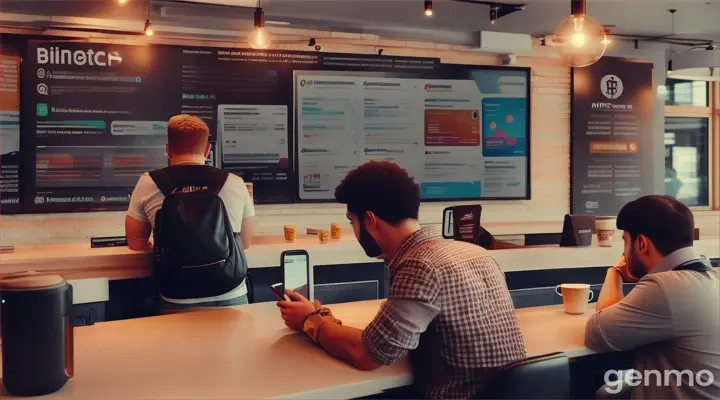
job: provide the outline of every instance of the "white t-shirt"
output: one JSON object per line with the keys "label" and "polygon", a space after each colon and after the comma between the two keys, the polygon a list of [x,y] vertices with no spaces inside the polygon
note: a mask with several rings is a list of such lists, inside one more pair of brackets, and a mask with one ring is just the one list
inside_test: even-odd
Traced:
{"label": "white t-shirt", "polygon": [[[154,230],[156,213],[162,206],[165,196],[157,186],[148,173],[144,173],[141,177],[133,190],[127,215],[141,222],[149,222]],[[254,216],[255,212],[253,202],[243,179],[230,173],[219,195],[225,206],[234,232],[240,233],[243,219]],[[172,299],[161,296],[166,301],[179,304],[193,304],[205,302],[230,300],[247,294],[247,288],[244,281],[238,287],[223,295],[205,298],[187,299]]]}

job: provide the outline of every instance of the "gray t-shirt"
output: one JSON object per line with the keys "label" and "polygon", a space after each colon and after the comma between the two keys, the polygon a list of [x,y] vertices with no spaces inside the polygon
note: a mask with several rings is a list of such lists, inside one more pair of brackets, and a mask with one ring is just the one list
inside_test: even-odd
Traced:
{"label": "gray t-shirt", "polygon": [[597,351],[622,351],[634,349],[636,353],[636,370],[643,375],[641,384],[633,388],[633,398],[666,399],[673,398],[720,399],[720,281],[717,272],[673,271],[674,267],[702,259],[709,266],[709,262],[700,258],[692,247],[687,247],[669,255],[638,282],[631,292],[620,302],[595,313],[590,319],[586,327],[586,346]]}
{"label": "gray t-shirt", "polygon": [[[240,233],[243,219],[254,216],[255,211],[252,199],[243,179],[233,174],[228,174],[228,178],[218,195],[223,201],[234,232]],[[127,215],[141,222],[149,222],[154,230],[156,213],[161,208],[165,197],[147,172],[140,177],[132,194]],[[162,297],[167,301],[180,304],[193,304],[211,301],[226,301],[247,294],[247,288],[244,282],[238,287],[223,295],[205,298],[189,299],[173,299]]]}

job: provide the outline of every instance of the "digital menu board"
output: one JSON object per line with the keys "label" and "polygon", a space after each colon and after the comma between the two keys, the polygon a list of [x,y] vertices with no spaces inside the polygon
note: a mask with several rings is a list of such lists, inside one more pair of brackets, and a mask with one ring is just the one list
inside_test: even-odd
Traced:
{"label": "digital menu board", "polygon": [[133,188],[142,173],[167,166],[165,151],[168,118],[183,113],[198,116],[210,126],[212,151],[208,163],[229,170],[253,185],[255,201],[259,203],[280,203],[293,201],[294,193],[291,172],[287,103],[291,98],[292,65],[298,63],[317,64],[317,57],[282,57],[282,53],[265,53],[224,49],[168,46],[138,46],[53,41],[49,42],[30,42],[24,73],[25,103],[32,111],[25,120],[24,131],[29,133],[25,147],[29,149],[25,167],[28,184],[25,202],[28,208],[37,212],[92,209],[126,209]]}
{"label": "digital menu board", "polygon": [[388,160],[399,164],[419,183],[423,200],[474,199],[523,199],[529,197],[529,101],[529,82],[527,69],[478,69],[468,66],[448,65],[436,72],[435,78],[412,77],[406,74],[309,71],[295,71],[297,119],[296,123],[299,196],[301,200],[327,200],[333,198],[334,190],[349,170],[369,160]]}
{"label": "digital menu board", "polygon": [[395,160],[418,180],[425,200],[487,198],[519,199],[529,197],[528,155],[529,82],[527,69],[445,65],[435,58],[406,57],[204,47],[91,43],[72,39],[31,40],[16,36],[17,51],[11,54],[7,45],[0,56],[0,209],[1,213],[126,210],[134,186],[143,173],[168,165],[165,149],[168,118],[181,113],[196,115],[209,124],[212,150],[207,163],[241,176],[252,187],[255,203],[290,203],[298,200],[331,201],[334,187],[349,169],[371,159]]}

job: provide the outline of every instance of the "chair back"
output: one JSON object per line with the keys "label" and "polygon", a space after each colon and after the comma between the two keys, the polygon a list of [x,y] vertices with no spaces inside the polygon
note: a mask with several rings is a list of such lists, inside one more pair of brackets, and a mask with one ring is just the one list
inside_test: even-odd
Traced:
{"label": "chair back", "polygon": [[568,399],[570,394],[570,370],[568,357],[563,353],[551,353],[544,355],[531,357],[513,362],[501,368],[497,376],[489,385],[480,398],[489,399]]}

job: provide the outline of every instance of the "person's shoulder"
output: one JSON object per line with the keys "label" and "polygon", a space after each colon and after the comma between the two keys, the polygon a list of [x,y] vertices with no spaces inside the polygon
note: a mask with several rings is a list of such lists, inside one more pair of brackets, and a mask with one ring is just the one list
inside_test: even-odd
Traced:
{"label": "person's shoulder", "polygon": [[239,176],[230,172],[228,172],[228,176],[225,185],[240,186],[244,186],[245,184],[244,180]]}
{"label": "person's shoulder", "polygon": [[662,291],[669,296],[687,296],[699,300],[708,295],[719,292],[716,289],[719,283],[717,275],[702,272],[674,270],[649,274],[645,276],[638,282]]}
{"label": "person's shoulder", "polygon": [[156,184],[152,178],[149,172],[146,172],[141,175],[135,187],[135,190],[146,191],[152,191],[159,190]]}
{"label": "person's shoulder", "polygon": [[243,201],[249,201],[250,199],[249,193],[244,181],[242,178],[232,173],[228,173],[227,179],[225,183],[220,192],[220,197],[227,201],[237,201],[239,198]]}
{"label": "person's shoulder", "polygon": [[455,265],[459,263],[481,263],[496,265],[497,263],[488,250],[480,246],[468,242],[453,240],[438,240],[432,247],[432,251],[428,252],[433,260],[433,264],[439,264],[449,266]]}
{"label": "person's shoulder", "polygon": [[235,196],[243,194],[244,195],[247,191],[246,185],[244,180],[239,176],[232,173],[228,172],[228,176],[222,189],[224,193],[225,192],[230,193]]}

